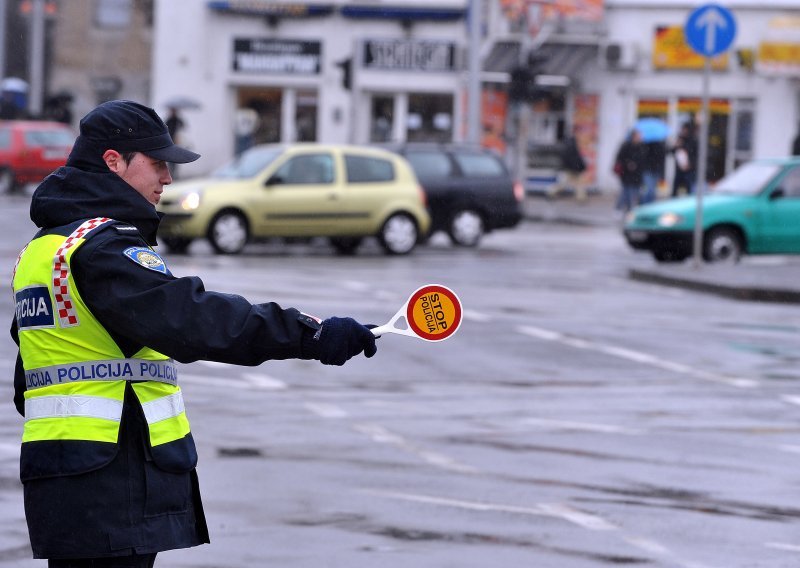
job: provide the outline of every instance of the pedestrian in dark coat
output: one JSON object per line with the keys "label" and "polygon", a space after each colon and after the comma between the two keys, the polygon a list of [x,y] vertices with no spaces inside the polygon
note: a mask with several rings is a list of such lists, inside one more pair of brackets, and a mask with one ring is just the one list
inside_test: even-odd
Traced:
{"label": "pedestrian in dark coat", "polygon": [[688,122],[683,124],[680,131],[675,145],[671,150],[676,164],[671,196],[678,197],[681,188],[685,188],[687,194],[694,194],[696,188],[698,171],[697,170],[699,154],[699,144],[696,136],[694,123]]}
{"label": "pedestrian in dark coat", "polygon": [[639,203],[643,174],[643,169],[645,157],[645,149],[641,141],[641,134],[634,129],[618,150],[615,161],[615,170],[618,174],[622,187],[617,204],[617,209],[627,212]]}
{"label": "pedestrian in dark coat", "polygon": [[[20,256],[15,268],[14,285],[17,308],[11,332],[21,351],[16,361],[14,402],[25,421],[21,457],[25,510],[34,558],[48,558],[50,568],[152,567],[158,552],[210,542],[195,471],[197,455],[175,376],[173,359],[183,363],[204,360],[255,366],[269,359],[316,359],[325,364],[341,365],[362,352],[369,358],[377,351],[372,331],[350,318],[317,318],[274,303],[252,304],[240,296],[207,291],[199,277],[175,277],[154,249],[159,218],[155,208],[164,186],[172,182],[166,162],[186,163],[200,156],[173,144],[166,126],[153,110],[131,101],[113,101],[101,104],[80,122],[80,133],[65,167],[59,168],[36,189],[31,201],[31,218],[40,230]],[[24,279],[38,270],[52,275],[53,281],[32,287],[42,292],[38,297]],[[117,388],[118,400],[79,395],[87,390]],[[166,417],[182,428],[162,444]],[[67,360],[67,364],[34,369],[33,359]],[[53,259],[36,252],[60,245],[55,262],[63,267],[52,271]],[[141,392],[166,392],[171,394],[144,405]],[[61,322],[77,305],[80,317],[68,324]],[[107,424],[112,436],[93,430],[93,423]],[[168,371],[165,376],[148,375],[150,367]],[[91,418],[99,407],[107,420]],[[77,439],[61,432],[71,429],[80,434]],[[31,298],[38,299],[38,310],[31,310]],[[119,354],[111,358],[103,353],[111,348]],[[96,362],[84,353],[100,352]],[[51,400],[59,404],[53,413]]]}

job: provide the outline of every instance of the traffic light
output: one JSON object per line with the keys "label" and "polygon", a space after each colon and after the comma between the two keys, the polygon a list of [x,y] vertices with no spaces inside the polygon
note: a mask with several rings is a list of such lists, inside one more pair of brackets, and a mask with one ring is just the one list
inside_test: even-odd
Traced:
{"label": "traffic light", "polygon": [[534,87],[535,77],[532,71],[527,67],[515,67],[510,74],[510,82],[508,94],[511,102],[530,102],[532,92]]}
{"label": "traffic light", "polygon": [[351,90],[352,86],[352,57],[347,58],[335,64],[342,69],[342,87],[346,90]]}

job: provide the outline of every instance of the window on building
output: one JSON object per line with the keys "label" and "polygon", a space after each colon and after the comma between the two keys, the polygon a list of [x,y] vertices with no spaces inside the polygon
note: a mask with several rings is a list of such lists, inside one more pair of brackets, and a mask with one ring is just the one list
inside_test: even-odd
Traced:
{"label": "window on building", "polygon": [[392,141],[392,135],[394,115],[394,97],[388,96],[377,95],[372,97],[372,101],[370,131],[370,142],[383,143]]}
{"label": "window on building", "polygon": [[434,94],[410,94],[408,98],[407,133],[407,140],[411,142],[448,142],[452,140],[453,128],[453,99],[452,95]]}
{"label": "window on building", "polygon": [[131,25],[133,4],[133,0],[96,0],[94,17],[96,26],[100,28],[126,28]]}
{"label": "window on building", "polygon": [[350,155],[345,154],[345,164],[347,172],[347,181],[351,183],[380,182],[387,182],[394,180],[394,168],[390,161],[382,159]]}
{"label": "window on building", "polygon": [[298,91],[296,98],[295,118],[296,132],[296,140],[299,142],[315,142],[317,139],[317,113],[318,109],[317,98],[317,93],[314,91]]}

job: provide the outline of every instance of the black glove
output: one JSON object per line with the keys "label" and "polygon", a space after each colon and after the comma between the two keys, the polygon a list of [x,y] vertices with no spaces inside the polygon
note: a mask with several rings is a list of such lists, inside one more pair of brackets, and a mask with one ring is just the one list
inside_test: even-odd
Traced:
{"label": "black glove", "polygon": [[342,366],[349,359],[359,354],[363,351],[366,357],[370,358],[377,352],[377,348],[374,335],[369,328],[348,317],[346,318],[331,317],[323,321],[320,327],[312,337],[310,329],[303,338],[303,358],[318,359],[322,364]]}

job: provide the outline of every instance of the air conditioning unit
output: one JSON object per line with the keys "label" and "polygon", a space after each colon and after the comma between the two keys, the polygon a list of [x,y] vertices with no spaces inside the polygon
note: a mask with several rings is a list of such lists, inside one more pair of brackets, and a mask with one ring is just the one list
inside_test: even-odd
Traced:
{"label": "air conditioning unit", "polygon": [[613,42],[601,46],[600,53],[600,63],[603,68],[611,70],[635,70],[639,62],[639,53],[637,44]]}

